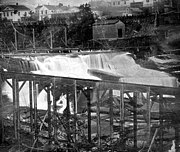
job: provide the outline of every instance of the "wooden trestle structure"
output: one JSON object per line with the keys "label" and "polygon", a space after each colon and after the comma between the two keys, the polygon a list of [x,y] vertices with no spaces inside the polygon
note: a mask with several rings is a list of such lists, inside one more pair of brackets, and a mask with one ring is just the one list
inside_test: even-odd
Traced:
{"label": "wooden trestle structure", "polygon": [[[87,99],[87,109],[85,120],[87,124],[87,128],[85,134],[87,138],[86,144],[89,145],[94,142],[98,150],[99,151],[106,151],[103,147],[103,139],[102,135],[104,120],[108,123],[109,137],[109,150],[114,151],[126,151],[126,141],[127,122],[131,122],[132,132],[131,137],[133,145],[134,151],[138,151],[138,148],[150,152],[154,144],[158,144],[159,147],[158,152],[164,152],[163,144],[165,144],[167,137],[164,137],[164,130],[168,123],[175,129],[175,133],[173,136],[176,146],[176,150],[179,150],[179,128],[180,122],[178,119],[175,124],[171,119],[167,120],[166,118],[171,115],[174,118],[173,111],[169,114],[170,112],[166,111],[165,106],[167,104],[178,104],[178,97],[180,94],[180,88],[173,88],[153,86],[133,84],[109,81],[86,80],[62,77],[41,75],[25,73],[7,72],[2,71],[0,74],[1,85],[3,80],[9,84],[13,92],[13,99],[14,111],[13,116],[14,132],[14,136],[22,145],[21,134],[21,128],[23,124],[20,117],[19,94],[25,83],[29,83],[29,97],[30,105],[29,109],[30,115],[28,119],[29,128],[28,132],[32,135],[32,142],[29,146],[33,149],[38,148],[38,140],[44,135],[49,145],[54,144],[61,146],[62,143],[66,143],[68,151],[79,151],[78,144],[81,142],[79,132],[84,131],[78,127],[78,120],[82,118],[80,114],[77,111],[78,97],[80,91],[84,93]],[[39,91],[44,89],[47,93],[47,110],[44,114],[43,120],[38,109],[37,108],[37,98]],[[67,95],[67,106],[66,111],[61,116],[57,111],[56,94],[54,94],[59,91]],[[143,140],[144,143],[142,147],[138,147],[138,143],[139,139],[138,134],[139,127],[141,122],[140,119],[143,120],[145,132],[146,134]],[[103,115],[102,102],[105,95],[108,95],[108,107],[104,111],[108,116]],[[141,111],[138,110],[140,95],[143,99],[145,109],[143,111],[143,115],[140,116]],[[151,110],[154,102],[159,103],[159,112],[155,115]],[[92,122],[96,122],[96,143],[93,139],[94,135],[92,127]],[[174,96],[173,103],[164,98],[164,95]],[[59,135],[61,132],[62,129],[66,133],[64,139],[60,139]],[[1,117],[1,138],[3,141],[3,120]],[[73,104],[73,115],[70,111],[70,100]],[[2,87],[0,91],[1,107],[3,106],[2,99]],[[118,144],[115,146],[113,138],[117,137]],[[92,104],[92,94],[96,97],[96,101]],[[133,107],[128,111],[126,107],[127,103]],[[117,91],[116,95],[118,100],[114,99],[114,90]],[[51,102],[50,94],[54,95]],[[74,99],[69,99],[71,94]],[[8,81],[12,79],[12,84]],[[114,104],[116,100],[116,109]],[[95,112],[95,116],[91,114]],[[20,86],[20,82],[22,82]]]}

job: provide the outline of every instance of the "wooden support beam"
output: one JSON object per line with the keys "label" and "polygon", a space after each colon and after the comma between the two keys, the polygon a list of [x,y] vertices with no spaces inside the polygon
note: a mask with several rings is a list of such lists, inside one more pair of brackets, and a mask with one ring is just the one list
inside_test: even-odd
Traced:
{"label": "wooden support beam", "polygon": [[91,91],[89,87],[87,90],[87,102],[88,100],[87,104],[88,118],[88,142],[91,143]]}
{"label": "wooden support beam", "polygon": [[121,131],[124,131],[124,119],[125,115],[124,110],[125,110],[124,99],[124,85],[121,85],[120,96],[121,100],[120,101],[120,117],[121,127]]}
{"label": "wooden support beam", "polygon": [[8,85],[13,89],[13,87],[11,83],[6,79],[7,80],[5,80]]}
{"label": "wooden support beam", "polygon": [[74,101],[73,99],[74,103],[73,101],[74,108],[73,110],[74,112],[74,129],[75,127],[74,131],[75,130],[74,134],[75,144],[78,140],[78,136],[77,131],[78,128],[77,127],[77,118],[76,120],[77,116],[77,105],[78,99],[77,95],[78,97],[77,92],[77,83],[75,79],[74,82]]}
{"label": "wooden support beam", "polygon": [[163,130],[163,117],[164,113],[163,110],[164,112],[163,108],[164,110],[163,105],[163,96],[161,93],[159,96],[159,121],[160,125],[159,136],[160,142],[159,143],[160,147],[159,152],[164,152],[163,143],[163,133],[164,135]]}
{"label": "wooden support beam", "polygon": [[134,101],[133,105],[133,109],[134,113],[133,114],[134,126],[132,127],[134,127],[133,131],[134,129],[134,149],[136,152],[137,148],[137,104],[138,96],[138,92],[134,92],[134,100],[132,101]]}
{"label": "wooden support beam", "polygon": [[51,92],[50,87],[47,87],[46,91],[47,93],[47,104],[48,110],[47,108],[48,112],[48,134],[49,140],[49,144],[51,144],[51,103],[50,94]]}
{"label": "wooden support beam", "polygon": [[15,138],[19,140],[19,124],[20,126],[19,121],[20,117],[19,104],[19,85],[17,80],[15,76],[12,80],[13,92],[13,103],[14,109],[13,120],[14,124]]}
{"label": "wooden support beam", "polygon": [[25,85],[26,81],[24,81],[21,85],[18,90],[20,92],[24,85]]}
{"label": "wooden support beam", "polygon": [[67,97],[66,98],[67,106],[65,110],[64,111],[65,115],[67,119],[67,131],[66,129],[67,133],[67,138],[69,143],[71,140],[70,126],[70,106],[69,93],[69,89],[67,85],[66,91],[66,95]]}
{"label": "wooden support beam", "polygon": [[57,104],[55,98],[55,94],[56,82],[54,77],[53,82],[53,88],[52,92],[53,96],[53,116],[54,124],[53,122],[54,126],[54,138],[56,142],[57,140]]}
{"label": "wooden support beam", "polygon": [[[124,127],[124,123],[125,117],[124,119],[125,115],[125,111],[124,113],[125,108],[124,101],[124,86],[122,83],[120,90],[120,103],[119,107],[120,111],[120,132],[119,137],[120,139],[124,139],[125,128]],[[125,144],[124,142],[123,147],[120,147],[122,151],[123,150],[125,149]]]}
{"label": "wooden support beam", "polygon": [[150,140],[151,126],[151,107],[150,92],[150,87],[148,87],[147,90],[147,110],[146,108],[147,112],[146,110],[147,125],[147,143],[150,144]]}
{"label": "wooden support beam", "polygon": [[111,143],[112,145],[113,133],[113,91],[111,88],[109,91],[109,107],[110,105],[109,109],[109,113],[110,115],[109,114],[110,118],[110,135]]}
{"label": "wooden support beam", "polygon": [[97,101],[96,104],[97,108],[96,112],[97,118],[97,131],[98,145],[98,151],[102,152],[101,151],[101,130],[100,115],[100,107],[99,92],[99,88],[98,83],[95,89]]}
{"label": "wooden support beam", "polygon": [[29,81],[29,94],[30,108],[30,129],[32,133],[33,130],[33,86],[32,81]]}
{"label": "wooden support beam", "polygon": [[[33,81],[33,90],[34,104],[34,123],[35,135],[35,139],[37,142],[38,138],[38,121],[37,118],[38,120],[37,106],[37,101],[38,91],[38,87],[39,87],[37,82],[35,81]],[[35,146],[36,148],[36,145]]]}
{"label": "wooden support beam", "polygon": [[3,119],[4,119],[2,115],[3,111],[2,112],[3,106],[2,92],[2,79],[0,74],[0,146],[4,141],[4,123]]}

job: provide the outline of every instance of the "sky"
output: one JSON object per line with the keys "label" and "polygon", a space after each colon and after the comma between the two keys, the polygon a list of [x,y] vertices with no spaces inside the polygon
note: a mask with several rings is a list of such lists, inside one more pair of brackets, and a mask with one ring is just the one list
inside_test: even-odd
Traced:
{"label": "sky", "polygon": [[[15,3],[18,2],[29,7],[30,8],[35,8],[38,4],[40,5],[44,4],[57,5],[60,3],[61,3],[66,6],[70,5],[71,6],[81,6],[79,5],[84,4],[89,2],[92,0],[0,0],[0,3],[3,2],[7,3],[12,2],[14,3],[15,1]],[[141,1],[143,0],[135,0],[136,2]],[[108,1],[112,1],[110,0],[105,0]]]}
{"label": "sky", "polygon": [[78,6],[82,4],[88,3],[90,0],[39,0],[40,3],[44,3],[49,4],[47,3],[51,4],[55,4],[58,5],[56,4],[61,3],[66,6],[68,5],[73,6]]}

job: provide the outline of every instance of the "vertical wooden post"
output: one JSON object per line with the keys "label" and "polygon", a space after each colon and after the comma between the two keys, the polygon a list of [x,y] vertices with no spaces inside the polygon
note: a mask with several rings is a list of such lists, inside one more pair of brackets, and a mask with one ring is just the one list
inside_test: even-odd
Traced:
{"label": "vertical wooden post", "polygon": [[67,86],[66,90],[67,102],[66,112],[67,120],[67,138],[69,143],[71,140],[70,127],[70,105],[69,101],[70,103],[69,98],[69,88],[68,87],[70,86]]}
{"label": "vertical wooden post", "polygon": [[112,144],[113,134],[113,93],[111,88],[109,91],[109,102],[110,106],[109,110],[110,116],[110,136],[111,142]]}
{"label": "vertical wooden post", "polygon": [[18,83],[16,78],[15,77],[12,79],[13,93],[13,104],[14,108],[13,121],[14,125],[15,137],[17,140],[19,138],[18,131],[19,123],[18,125],[19,121],[18,118],[19,120],[18,114],[19,110],[18,112],[19,108],[18,110],[19,107],[18,106],[19,102],[18,104],[19,96],[18,94],[19,94],[18,88],[19,90],[18,85]]}
{"label": "vertical wooden post", "polygon": [[20,138],[20,109],[19,105],[20,107],[19,100],[19,83],[17,79],[16,80],[16,88],[17,86],[16,91],[17,91],[16,94],[17,94],[16,97],[17,97],[16,102],[16,106],[17,112],[16,110],[17,115],[16,113],[17,117],[17,126],[18,134],[17,132],[18,137],[17,135],[18,142]]}
{"label": "vertical wooden post", "polygon": [[159,134],[160,142],[159,146],[160,144],[160,150],[158,151],[163,152],[164,152],[163,143],[163,114],[164,116],[163,107],[163,96],[161,95],[159,95],[159,116],[160,128],[159,132],[161,132]]}
{"label": "vertical wooden post", "polygon": [[37,103],[38,89],[38,85],[36,81],[34,79],[33,84],[33,88],[34,102],[34,122],[35,134],[35,138],[37,141],[38,137],[38,129],[37,122],[38,124],[37,117]]}
{"label": "vertical wooden post", "polygon": [[87,90],[87,102],[88,100],[87,104],[88,118],[88,142],[91,143],[91,96],[90,98],[91,94],[91,91],[89,87]]}
{"label": "vertical wooden post", "polygon": [[[121,97],[120,102],[120,139],[123,139],[124,142],[124,133],[125,135],[124,130],[125,132],[124,125],[124,119],[125,115],[124,111],[125,107],[124,102],[124,86],[122,83],[120,91],[120,99]],[[125,143],[123,144],[124,146],[122,147],[121,147],[124,151],[125,148]]]}
{"label": "vertical wooden post", "polygon": [[97,107],[96,113],[97,117],[97,132],[98,144],[98,148],[100,152],[101,152],[101,137],[100,139],[101,135],[101,130],[100,115],[100,105],[99,101],[100,103],[99,96],[99,87],[98,89],[99,85],[97,85],[95,89],[96,93],[97,101],[96,105]]}
{"label": "vertical wooden post", "polygon": [[32,89],[33,91],[32,86],[32,82],[30,79],[29,84],[29,93],[30,107],[30,125],[31,133],[33,130],[33,94]]}
{"label": "vertical wooden post", "polygon": [[150,87],[147,87],[147,109],[145,110],[147,110],[146,114],[147,122],[147,143],[149,144],[150,143],[150,139],[151,127],[151,108],[150,93]]}
{"label": "vertical wooden post", "polygon": [[121,127],[121,131],[124,131],[124,115],[125,117],[124,112],[124,107],[125,109],[124,102],[124,87],[122,83],[120,93],[121,100],[120,101],[120,117]]}
{"label": "vertical wooden post", "polygon": [[75,143],[76,143],[78,139],[77,130],[77,118],[76,120],[77,116],[77,97],[78,99],[77,94],[77,83],[75,79],[74,82],[74,110],[73,108],[74,112],[74,118],[75,116],[74,122],[75,130],[75,134],[74,139],[75,137]]}
{"label": "vertical wooden post", "polygon": [[134,92],[134,101],[133,106],[134,116],[133,114],[134,120],[134,149],[137,150],[137,106],[138,92]]}
{"label": "vertical wooden post", "polygon": [[2,113],[4,112],[2,112],[3,106],[2,93],[2,85],[1,72],[0,74],[0,143],[1,145],[4,141],[4,125]]}
{"label": "vertical wooden post", "polygon": [[54,77],[53,84],[53,110],[54,124],[53,122],[54,126],[54,138],[56,142],[57,140],[57,106],[55,98],[55,90],[56,86],[55,82],[55,78]]}
{"label": "vertical wooden post", "polygon": [[47,93],[47,104],[48,110],[47,108],[48,112],[48,130],[49,142],[50,145],[51,141],[51,105],[50,92],[50,87],[47,87],[47,91],[46,89]]}

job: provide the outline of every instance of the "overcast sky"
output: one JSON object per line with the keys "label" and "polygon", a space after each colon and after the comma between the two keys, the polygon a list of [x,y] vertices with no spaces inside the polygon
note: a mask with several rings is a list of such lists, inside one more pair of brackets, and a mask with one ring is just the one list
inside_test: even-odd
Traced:
{"label": "overcast sky", "polygon": [[[5,2],[7,3],[12,2],[16,2],[20,3],[25,4],[28,6],[36,7],[38,4],[40,5],[44,4],[57,5],[60,3],[61,3],[66,6],[70,5],[71,6],[81,6],[79,5],[84,4],[89,2],[92,0],[0,0],[0,2]],[[139,1],[143,1],[141,0],[135,0],[136,2]],[[110,0],[104,0],[107,1],[112,1]]]}
{"label": "overcast sky", "polygon": [[56,5],[59,3],[63,3],[61,4],[68,6],[66,5],[74,6],[78,6],[82,4],[88,3],[90,0],[39,0],[39,3],[43,4],[41,3],[49,4],[47,3],[51,4]]}

